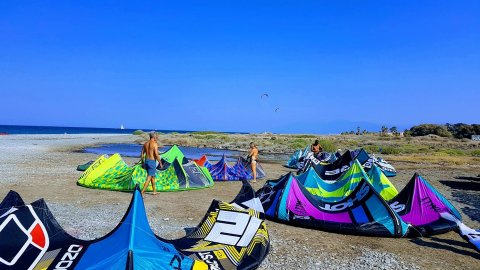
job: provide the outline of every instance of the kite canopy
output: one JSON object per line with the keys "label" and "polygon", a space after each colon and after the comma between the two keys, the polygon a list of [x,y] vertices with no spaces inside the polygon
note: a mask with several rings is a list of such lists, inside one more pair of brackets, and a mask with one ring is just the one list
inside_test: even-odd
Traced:
{"label": "kite canopy", "polygon": [[310,167],[313,167],[321,178],[325,180],[337,180],[343,173],[349,169],[355,159],[357,159],[362,165],[366,163],[369,158],[368,154],[364,151],[359,152],[356,156],[352,157],[352,154],[348,149],[344,154],[332,163],[328,164],[323,164],[311,154],[304,168],[304,171]]}
{"label": "kite canopy", "polygon": [[[264,220],[261,205],[248,183],[244,183],[243,192],[231,204],[218,201],[213,202],[203,220],[191,234],[178,240],[165,240],[155,235],[149,225],[143,201],[138,186],[136,187],[127,212],[114,230],[102,238],[91,241],[76,239],[63,230],[53,216],[44,200],[39,200],[29,205],[11,205],[10,211],[0,217],[0,269],[182,269],[191,270],[224,269],[228,270],[241,269],[256,269],[267,255],[270,243]],[[243,208],[251,204],[258,208]]]}
{"label": "kite canopy", "polygon": [[381,169],[384,174],[388,177],[392,177],[396,176],[396,171],[393,166],[383,159],[375,156],[374,154],[370,155],[362,148],[352,151],[348,150],[341,156],[337,157],[337,153],[322,152],[319,156],[315,157],[308,146],[303,150],[297,150],[290,158],[285,165],[286,167],[290,168],[299,169],[303,172],[307,171],[309,167],[314,167],[322,178],[326,180],[335,180],[345,171],[346,171],[355,159],[359,160],[360,164],[368,171],[372,166],[374,164]]}
{"label": "kite canopy", "polygon": [[318,158],[323,163],[334,163],[337,158],[336,153],[328,152],[321,152]]}
{"label": "kite canopy", "polygon": [[[102,156],[93,163],[81,176],[77,182],[78,185],[86,187],[122,191],[130,191],[134,189],[137,184],[141,186],[145,183],[147,175],[146,170],[142,168],[141,164],[139,163],[131,167],[124,162],[119,154],[115,154],[108,158]],[[170,155],[165,161],[169,159],[172,163],[163,162],[164,168],[156,171],[156,191],[175,191],[195,189],[210,187],[213,185],[213,181],[207,169],[199,166],[193,162],[181,164],[179,156]],[[151,191],[153,190],[150,185],[147,190]]]}
{"label": "kite canopy", "polygon": [[[376,166],[376,164],[372,164],[372,166],[368,172],[368,177],[370,180],[370,182],[375,188],[379,193],[383,199],[387,200],[387,201],[392,199],[396,196],[398,195],[398,191],[388,178],[379,167]],[[358,161],[354,162],[359,165]]]}
{"label": "kite canopy", "polygon": [[257,191],[268,218],[295,225],[348,234],[393,237],[402,237],[407,235],[410,226],[404,222],[400,218],[381,197],[367,180],[362,178],[349,195],[336,202],[332,202],[313,195],[291,173],[275,181],[268,181],[263,188]]}
{"label": "kite canopy", "polygon": [[92,160],[90,161],[89,161],[84,164],[78,165],[77,167],[77,171],[84,171],[93,164],[94,161]]}
{"label": "kite canopy", "polygon": [[401,216],[404,221],[416,227],[422,235],[432,235],[447,232],[456,229],[458,226],[455,221],[451,221],[442,217],[442,213],[447,213],[461,221],[462,219],[461,215],[457,209],[442,195],[424,179],[416,173],[401,192],[389,202],[390,206]]}
{"label": "kite canopy", "polygon": [[[209,162],[207,157],[204,155],[199,159],[194,161],[200,166],[205,166],[209,170],[210,174],[214,180],[219,181],[247,180],[253,179],[253,174],[251,164],[241,157],[237,161],[233,166],[229,165],[226,159],[225,154],[218,163],[213,164]],[[261,166],[257,161],[257,179],[265,178],[265,172]]]}
{"label": "kite canopy", "polygon": [[299,149],[294,152],[294,154],[289,158],[290,159],[286,162],[285,167],[291,168],[298,169],[297,165],[302,155],[303,151],[300,149]]}
{"label": "kite canopy", "polygon": [[340,176],[338,180],[334,181],[326,181],[321,178],[311,166],[305,173],[301,174],[296,177],[299,182],[312,194],[319,197],[323,200],[333,202],[340,201],[353,192],[360,182],[363,179],[367,180],[374,188],[384,200],[389,200],[395,197],[399,193],[393,185],[383,173],[374,165],[368,176],[357,159],[355,160],[352,166]]}
{"label": "kite canopy", "polygon": [[185,157],[183,153],[178,147],[177,145],[173,145],[171,148],[162,154],[160,156],[162,160],[162,162],[173,163],[173,162],[176,158],[180,164],[184,164],[188,163],[188,161]]}
{"label": "kite canopy", "polygon": [[19,194],[13,191],[10,191],[2,201],[0,204],[0,216],[2,216],[13,207],[22,206],[25,204]]}
{"label": "kite canopy", "polygon": [[368,175],[363,169],[359,161],[355,160],[352,166],[336,181],[326,181],[321,178],[312,167],[302,174],[295,177],[289,174],[274,181],[268,181],[257,193],[269,218],[290,224],[343,233],[361,234],[399,237],[409,235],[420,235],[425,236],[443,233],[458,229],[462,237],[467,240],[478,249],[480,245],[480,232],[469,228],[461,222],[461,215],[453,205],[422,177],[416,173],[400,194],[379,168],[374,163]]}
{"label": "kite canopy", "polygon": [[369,156],[371,157],[371,159],[376,166],[379,167],[382,172],[388,177],[395,177],[397,174],[397,172],[395,168],[389,163],[382,158],[378,157],[377,157],[373,154]]}
{"label": "kite canopy", "polygon": [[317,172],[322,179],[327,180],[337,180],[341,174],[348,170],[355,160],[358,160],[361,165],[363,166],[366,171],[370,171],[373,167],[373,165],[377,166],[382,172],[386,173],[390,176],[395,176],[396,172],[394,168],[389,164],[381,158],[377,158],[373,155],[371,156],[363,149],[358,149],[354,151],[348,150],[341,156],[332,163],[326,164],[320,160],[316,158],[310,153],[306,158],[305,165],[301,171],[305,171],[312,166]]}
{"label": "kite canopy", "polygon": [[308,146],[304,148],[306,149],[299,149],[295,151],[294,155],[292,155],[285,165],[286,167],[296,169],[301,169],[303,168],[305,159],[308,154],[311,153],[310,148],[310,146]]}

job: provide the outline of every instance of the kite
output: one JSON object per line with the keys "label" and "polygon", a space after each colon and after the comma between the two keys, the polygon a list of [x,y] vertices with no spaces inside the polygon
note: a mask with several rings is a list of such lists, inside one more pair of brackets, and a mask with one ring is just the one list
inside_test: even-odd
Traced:
{"label": "kite", "polygon": [[[122,191],[132,191],[138,183],[141,187],[145,183],[147,175],[146,170],[142,168],[141,162],[131,167],[125,163],[119,154],[115,154],[107,158],[104,156],[99,157],[80,177],[77,182],[78,185],[90,188],[104,189]],[[213,181],[207,168],[199,166],[194,162],[189,162],[184,156],[177,146],[173,145],[168,151],[161,155],[163,167],[163,169],[157,169],[155,185],[157,191],[178,191],[205,188],[213,186]],[[152,187],[148,186],[147,191],[153,191]]]}
{"label": "kite", "polygon": [[461,215],[455,207],[431,185],[419,175],[415,174],[403,190],[398,192],[381,170],[374,164],[368,175],[363,169],[359,161],[355,160],[354,164],[336,181],[324,181],[311,166],[306,173],[294,177],[291,173],[276,180],[268,181],[257,193],[263,205],[266,214],[269,219],[293,225],[347,234],[368,235],[388,237],[406,237],[427,236],[456,231],[478,251],[480,251],[480,231],[472,229],[463,224]]}
{"label": "kite", "polygon": [[310,193],[293,175],[290,173],[277,180],[268,182],[257,193],[264,207],[267,218],[296,226],[300,226],[345,234],[366,235],[388,237],[403,237],[408,234],[411,226],[401,220],[400,216],[390,208],[387,202],[376,192],[374,187],[365,179],[361,179],[349,195],[340,200],[333,202]]}
{"label": "kite", "polygon": [[1,207],[10,209],[0,217],[0,269],[49,269],[128,269],[174,269],[196,270],[219,269],[224,270],[247,269],[256,269],[267,255],[270,247],[269,235],[265,225],[263,209],[251,186],[244,181],[242,189],[233,202],[229,203],[213,201],[203,220],[188,236],[175,240],[166,240],[156,236],[149,225],[143,200],[138,185],[134,190],[132,199],[126,213],[116,228],[103,237],[90,241],[78,239],[66,233],[53,216],[44,200],[40,199],[28,205],[19,203],[20,197],[12,191],[7,196],[8,200],[2,202]]}
{"label": "kite", "polygon": [[325,180],[336,180],[343,173],[351,166],[354,160],[358,160],[363,167],[368,171],[372,168],[374,163],[378,167],[388,176],[392,177],[396,175],[396,171],[392,166],[382,159],[375,158],[370,156],[364,149],[358,149],[354,151],[348,150],[341,156],[335,160],[331,163],[327,163],[323,162],[314,156],[312,152],[308,153],[305,159],[303,167],[299,170],[306,171],[309,167],[313,167],[321,177]]}
{"label": "kite", "polygon": [[[214,164],[213,165],[204,154],[200,159],[194,161],[200,166],[203,166],[207,168],[213,180],[218,181],[245,180],[249,180],[253,179],[253,174],[252,170],[251,165],[245,158],[239,157],[237,161],[233,166],[229,165],[224,154],[221,159],[221,160]],[[257,179],[265,178],[266,174],[259,162],[256,167],[257,175]]]}

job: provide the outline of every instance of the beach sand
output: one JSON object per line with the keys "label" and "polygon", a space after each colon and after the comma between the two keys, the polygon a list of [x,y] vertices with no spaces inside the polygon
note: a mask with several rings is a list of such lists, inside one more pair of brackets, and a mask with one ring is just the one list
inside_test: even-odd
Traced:
{"label": "beach sand", "polygon": [[[0,136],[0,198],[4,197],[10,189],[20,193],[26,202],[31,202],[40,198],[44,198],[59,222],[67,232],[78,238],[91,239],[103,236],[115,227],[125,213],[131,198],[131,193],[89,189],[77,186],[76,182],[81,173],[75,170],[78,165],[98,157],[95,155],[79,152],[83,147],[104,143],[130,143],[138,141],[138,137],[131,135],[18,135]],[[427,238],[417,238],[393,239],[344,235],[294,227],[267,221],[272,247],[270,253],[260,269],[408,269],[479,269],[480,254],[475,251],[456,233],[452,232]],[[233,199],[241,187],[241,182],[217,183],[213,188],[183,192],[171,192],[161,193],[157,196],[147,195],[145,200],[147,212],[151,226],[158,235],[165,238],[175,238],[185,235],[185,228],[195,227],[203,217],[213,199],[228,201]],[[480,228],[479,216],[473,220],[467,215],[479,210],[472,207],[468,199],[463,201],[456,196],[461,191],[452,189],[440,182],[445,180],[461,184],[465,180],[456,180],[458,176],[473,177],[479,175],[478,164],[459,166],[426,166],[422,164],[407,162],[394,162],[393,164],[399,171],[398,176],[391,179],[397,189],[401,190],[416,170],[455,205],[462,212],[465,224],[473,228]],[[255,189],[260,188],[267,179],[275,179],[291,170],[282,167],[283,161],[262,163],[268,177],[253,185]],[[125,158],[126,162],[132,166],[139,158]],[[472,197],[478,199],[479,191],[467,191]]]}

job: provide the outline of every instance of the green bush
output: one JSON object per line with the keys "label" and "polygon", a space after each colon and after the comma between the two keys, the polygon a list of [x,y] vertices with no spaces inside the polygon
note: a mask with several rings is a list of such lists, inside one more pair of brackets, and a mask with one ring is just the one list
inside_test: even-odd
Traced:
{"label": "green bush", "polygon": [[452,124],[447,123],[446,126],[449,132],[451,132],[455,138],[461,139],[465,138],[470,139],[472,135],[480,135],[480,125],[476,124],[471,125],[462,123]]}
{"label": "green bush", "polygon": [[193,131],[195,132],[191,132],[191,134],[199,135],[220,134],[225,134],[221,132],[209,131]]}
{"label": "green bush", "polygon": [[448,130],[446,126],[434,124],[420,124],[422,125],[415,126],[410,129],[410,132],[411,136],[423,136],[433,134],[433,135],[437,135],[443,137],[453,137],[452,133]]}
{"label": "green bush", "polygon": [[[222,135],[218,137],[218,138],[224,142],[230,142],[234,141],[234,139],[227,135]],[[210,136],[212,136],[211,134]]]}
{"label": "green bush", "polygon": [[135,130],[133,133],[133,135],[141,135],[145,133],[143,130]]}
{"label": "green bush", "polygon": [[386,147],[381,147],[381,149],[380,153],[383,154],[394,154],[392,155],[396,154],[400,154],[401,150],[395,147],[385,146]]}
{"label": "green bush", "polygon": [[322,139],[318,141],[322,147],[323,151],[330,152],[336,152],[337,149],[333,142],[329,140],[323,139]]}
{"label": "green bush", "polygon": [[212,134],[208,134],[210,135],[205,135],[205,139],[208,140],[217,138],[217,136]]}
{"label": "green bush", "polygon": [[290,142],[290,148],[296,149],[305,148],[308,144],[309,146],[309,141],[308,141],[305,139],[296,139]]}
{"label": "green bush", "polygon": [[430,152],[429,148],[427,146],[423,146],[414,144],[409,144],[405,145],[402,145],[397,147],[398,150],[403,154],[408,154],[425,153]]}
{"label": "green bush", "polygon": [[362,148],[365,148],[363,149],[369,153],[379,153],[379,147],[376,145],[366,145]]}
{"label": "green bush", "polygon": [[300,138],[317,138],[317,136],[316,135],[302,134],[296,134],[298,135],[294,135],[291,137]]}
{"label": "green bush", "polygon": [[472,151],[471,150],[470,155],[475,156],[480,156],[480,149],[477,149]]}
{"label": "green bush", "polygon": [[464,151],[460,149],[443,149],[438,152],[444,153],[448,155],[455,156],[462,156],[466,154],[465,151]]}

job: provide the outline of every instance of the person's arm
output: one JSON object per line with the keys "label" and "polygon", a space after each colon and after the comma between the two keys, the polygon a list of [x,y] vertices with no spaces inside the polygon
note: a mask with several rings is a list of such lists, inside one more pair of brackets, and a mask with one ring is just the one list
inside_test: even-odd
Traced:
{"label": "person's arm", "polygon": [[158,144],[156,144],[155,147],[155,154],[156,158],[155,156],[156,159],[159,163],[161,169],[163,169],[163,165],[160,157],[158,148]]}
{"label": "person's arm", "polygon": [[145,146],[142,146],[141,155],[140,160],[143,164],[144,160],[145,150]]}

